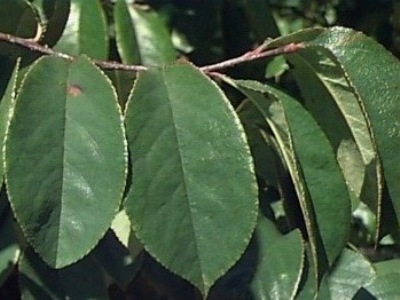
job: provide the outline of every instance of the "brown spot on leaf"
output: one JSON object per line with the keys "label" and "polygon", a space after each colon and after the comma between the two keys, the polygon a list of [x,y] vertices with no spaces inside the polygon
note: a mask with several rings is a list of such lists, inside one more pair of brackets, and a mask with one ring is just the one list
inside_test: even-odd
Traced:
{"label": "brown spot on leaf", "polygon": [[74,84],[69,86],[68,87],[68,94],[73,96],[75,97],[79,96],[82,92],[82,87],[78,86],[80,85]]}

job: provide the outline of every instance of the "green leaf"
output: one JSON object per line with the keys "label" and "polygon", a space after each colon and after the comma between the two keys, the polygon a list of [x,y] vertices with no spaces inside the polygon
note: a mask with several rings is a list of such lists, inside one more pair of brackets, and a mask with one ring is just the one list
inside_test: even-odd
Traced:
{"label": "green leaf", "polygon": [[130,64],[141,64],[141,57],[138,43],[135,30],[133,21],[131,18],[129,10],[129,4],[124,0],[119,0],[115,2],[113,14],[114,13],[115,26],[117,47],[123,63]]}
{"label": "green leaf", "polygon": [[280,161],[280,157],[272,146],[272,142],[268,143],[266,134],[262,128],[268,128],[267,123],[262,115],[254,105],[249,101],[244,101],[237,109],[238,114],[244,127],[255,165],[256,174],[266,181],[266,183],[275,187],[278,188],[279,182],[279,176],[282,169],[282,165]]}
{"label": "green leaf", "polygon": [[[299,287],[301,276],[303,272],[304,262],[304,252],[305,250],[302,239],[301,234],[297,229],[290,233],[277,239],[266,247],[266,252],[262,253],[262,257],[258,263],[258,266],[251,284],[251,289],[256,299],[294,299]],[[263,237],[258,236],[260,245],[263,243]]]}
{"label": "green leaf", "polygon": [[248,244],[257,220],[257,189],[250,152],[244,136],[243,129],[229,102],[220,89],[196,68],[187,64],[179,64],[171,66],[140,73],[135,85],[126,113],[127,136],[132,159],[133,184],[127,197],[126,210],[131,219],[134,230],[148,252],[169,269],[197,286],[204,295],[218,278],[224,274],[240,257]]}
{"label": "green leaf", "polygon": [[[306,101],[306,106],[313,114],[329,137],[334,149],[339,149],[352,135],[356,143],[365,167],[369,166],[375,169],[374,177],[366,181],[370,184],[375,181],[375,187],[368,196],[373,199],[375,203],[369,202],[376,213],[378,204],[376,200],[381,196],[382,182],[377,181],[381,178],[379,161],[375,158],[377,158],[376,148],[369,131],[369,125],[361,106],[359,102],[359,97],[347,78],[342,66],[337,62],[330,52],[320,47],[307,47],[306,49],[295,54],[288,56],[290,61],[294,64],[295,68],[296,80],[299,84]],[[352,160],[351,152],[345,151],[342,156],[338,157],[347,180],[358,197],[361,193],[362,181],[364,175],[364,169],[356,168],[346,168],[346,160]],[[357,176],[353,176],[355,171],[357,171]],[[361,178],[361,185],[359,182],[358,178]]]}
{"label": "green leaf", "polygon": [[400,273],[400,259],[389,259],[391,260],[382,261],[375,263],[374,262],[374,266],[378,275],[383,275],[393,273]]}
{"label": "green leaf", "polygon": [[[373,295],[370,299],[388,300],[395,299],[400,299],[400,287],[399,283],[400,279],[400,273],[391,273],[382,275],[376,277],[374,281],[368,285],[364,287],[369,293]],[[369,299],[364,297],[363,299]],[[354,298],[356,299],[360,299],[362,298]]]}
{"label": "green leaf", "polygon": [[85,54],[94,59],[104,60],[108,58],[109,42],[109,37],[105,14],[99,0],[93,0],[89,1],[85,0],[71,0],[71,9],[65,29],[61,37],[54,48],[57,50],[72,55]]}
{"label": "green leaf", "polygon": [[[35,38],[39,29],[38,18],[33,6],[28,1],[20,0],[2,0],[0,7],[0,32],[12,34],[24,38]],[[5,55],[11,55],[16,57],[21,56],[24,51],[17,47],[1,40],[0,45],[0,54]]]}
{"label": "green leaf", "polygon": [[363,256],[359,253],[344,248],[344,250],[337,261],[336,261],[333,269],[329,274],[328,279],[329,287],[331,294],[334,299],[352,299],[352,298],[362,286],[369,284],[375,278],[376,274],[372,264]]}
{"label": "green leaf", "polygon": [[226,79],[230,83],[239,88],[258,108],[270,125],[277,139],[289,169],[295,186],[310,242],[316,273],[319,279],[326,269],[326,259],[330,266],[346,245],[350,227],[351,217],[351,205],[344,179],[335,157],[333,150],[327,138],[311,115],[294,99],[288,95],[270,86],[250,81],[233,81]]}
{"label": "green leaf", "polygon": [[15,104],[15,100],[16,92],[15,94],[16,85],[18,74],[19,64],[20,60],[18,60],[15,66],[10,78],[6,89],[1,100],[0,105],[0,145],[1,149],[0,164],[0,172],[1,182],[3,181],[4,169],[4,152],[3,154],[6,133],[10,120],[11,116],[12,116]]}
{"label": "green leaf", "polygon": [[129,250],[132,257],[135,258],[143,251],[143,247],[135,235],[132,229],[132,225],[125,211],[126,210],[121,210],[116,216],[113,221],[111,227],[120,243],[126,247]]}
{"label": "green leaf", "polygon": [[[303,270],[304,258],[305,251],[300,232],[297,230],[293,231],[286,235],[282,235],[277,229],[274,223],[261,215],[258,220],[257,226],[250,243],[243,255],[235,266],[228,271],[216,284],[211,290],[209,297],[210,300],[226,299],[293,299],[297,291]],[[286,255],[281,255],[283,251]]]}
{"label": "green leaf", "polygon": [[15,111],[10,124],[6,145],[6,181],[12,207],[27,239],[44,260],[51,266],[61,268],[78,260],[88,253],[101,238],[109,227],[118,209],[125,185],[127,157],[122,118],[117,102],[115,92],[103,73],[85,57],[81,57],[71,62],[55,57],[44,57],[37,62],[27,74],[17,97]]}
{"label": "green leaf", "polygon": [[20,37],[27,38],[31,38],[35,37],[37,30],[38,23],[37,16],[33,7],[28,1],[20,0],[2,0],[0,7],[0,31],[3,32],[13,34]]}
{"label": "green leaf", "polygon": [[83,300],[88,299],[109,299],[106,285],[101,270],[93,259],[89,257],[69,267],[58,270],[49,268],[32,250],[28,249],[25,252],[19,266],[19,279],[22,297],[23,300],[50,299],[79,299]]}
{"label": "green leaf", "polygon": [[132,3],[126,0],[118,0],[115,5],[114,13],[117,47],[123,62],[130,64],[140,64],[151,66],[161,65],[175,61],[176,54],[166,25],[160,15],[155,11]]}
{"label": "green leaf", "polygon": [[[370,125],[370,132],[375,142],[382,163],[384,175],[387,185],[398,219],[400,219],[400,187],[397,182],[400,175],[400,163],[397,152],[400,146],[400,123],[398,119],[400,108],[398,104],[398,92],[400,88],[400,66],[399,61],[390,54],[377,42],[361,33],[348,29],[336,27],[324,31],[314,40],[306,44],[307,48],[316,46],[328,49],[342,66],[348,80],[354,88],[360,100],[364,112]],[[359,66],[368,66],[364,68]]]}
{"label": "green leaf", "polygon": [[[369,121],[366,117],[359,95],[349,80],[343,67],[337,60],[331,51],[320,46],[312,46],[310,41],[306,48],[293,54],[285,55],[294,67],[294,73],[303,95],[307,109],[310,110],[328,137],[337,154],[338,161],[342,169],[349,187],[355,195],[368,204],[378,217],[378,225],[380,228],[380,208],[382,204],[382,191],[383,185],[382,170],[380,162],[377,158],[377,152],[374,138],[370,133]],[[301,42],[305,31],[292,35],[291,42]],[[275,41],[284,40],[284,37]],[[378,231],[375,238],[378,239]],[[300,36],[295,40],[296,35]]]}
{"label": "green leaf", "polygon": [[257,37],[260,42],[268,38],[279,36],[279,31],[274,19],[272,11],[268,2],[263,0],[244,0],[244,9],[248,20],[251,25],[252,30],[255,32]]}
{"label": "green leaf", "polygon": [[327,281],[327,274],[324,275],[318,284],[315,272],[315,268],[313,264],[313,260],[311,252],[310,247],[306,247],[305,255],[306,257],[304,267],[303,275],[300,284],[299,290],[296,296],[295,300],[307,300],[311,299],[318,300],[332,300],[330,293],[329,287]]}
{"label": "green leaf", "polygon": [[69,15],[70,9],[71,0],[33,0],[32,3],[37,9],[39,13],[42,30],[42,36],[40,42],[51,47],[56,43],[61,36],[64,30]]}

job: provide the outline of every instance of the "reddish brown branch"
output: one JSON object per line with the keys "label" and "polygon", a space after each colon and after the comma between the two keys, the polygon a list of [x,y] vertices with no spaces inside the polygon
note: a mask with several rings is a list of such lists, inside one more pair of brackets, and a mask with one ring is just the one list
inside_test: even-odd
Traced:
{"label": "reddish brown branch", "polygon": [[[305,46],[301,43],[293,43],[272,49],[266,50],[263,45],[256,49],[246,53],[238,57],[234,58],[218,63],[201,67],[200,68],[203,72],[210,73],[223,69],[262,58],[269,57],[296,52]],[[75,57],[61,52],[56,51],[44,45],[38,43],[32,39],[27,39],[14,36],[13,35],[0,32],[0,41],[4,41],[13,44],[47,55],[51,55],[71,60]],[[149,69],[145,66],[139,65],[130,65],[112,61],[106,61],[94,60],[94,63],[100,67],[107,69],[131,71],[143,71]]]}

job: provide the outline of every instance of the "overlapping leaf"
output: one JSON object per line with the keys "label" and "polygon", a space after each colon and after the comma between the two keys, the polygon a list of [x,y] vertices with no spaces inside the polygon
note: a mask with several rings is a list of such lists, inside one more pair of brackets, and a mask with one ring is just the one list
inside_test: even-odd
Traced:
{"label": "overlapping leaf", "polygon": [[0,177],[3,178],[4,172],[4,152],[3,154],[5,138],[8,124],[12,115],[15,103],[15,98],[16,94],[15,93],[17,78],[18,77],[19,59],[15,66],[10,78],[6,89],[1,100],[0,105],[0,145],[1,149],[0,164]]}
{"label": "overlapping leaf", "polygon": [[[366,201],[375,211],[378,217],[379,232],[386,218],[382,215],[387,209],[381,200],[382,179],[380,174],[382,165],[384,175],[398,220],[400,215],[400,189],[397,181],[400,171],[400,165],[397,153],[400,143],[400,124],[398,120],[399,111],[398,98],[400,67],[399,62],[380,45],[375,41],[361,33],[352,30],[339,27],[328,29],[307,30],[271,42],[267,45],[272,47],[292,42],[302,42],[305,49],[299,52],[292,60],[298,60],[300,55],[301,59],[314,68],[313,73],[320,78],[329,93],[340,109],[352,132],[358,147],[361,152],[364,163],[368,163],[366,171],[366,175],[369,182],[364,183],[366,188],[365,194],[371,197]],[[322,53],[338,71],[342,70],[342,74],[335,78],[335,73],[332,73],[332,67],[323,66],[323,62],[315,63],[315,57]],[[374,158],[375,153],[379,153],[379,157]]]}
{"label": "overlapping leaf", "polygon": [[42,35],[40,39],[42,43],[51,47],[54,45],[62,34],[69,16],[71,0],[33,0],[32,3],[37,9],[39,13]]}
{"label": "overlapping leaf", "polygon": [[59,268],[75,262],[91,250],[110,226],[118,208],[125,184],[126,170],[126,148],[121,116],[117,103],[115,92],[106,77],[84,56],[71,62],[55,57],[46,57],[39,60],[26,75],[16,101],[15,112],[11,121],[6,144],[6,176],[8,192],[13,209],[26,237],[34,248],[49,265]]}
{"label": "overlapping leaf", "polygon": [[105,14],[99,0],[93,0],[89,1],[85,0],[71,0],[71,4],[69,16],[66,25],[61,37],[55,47],[58,50],[73,55],[85,54],[94,59],[105,59],[108,57],[109,43],[109,37]]}
{"label": "overlapping leaf", "polygon": [[350,200],[342,173],[336,161],[333,150],[327,138],[310,114],[294,99],[288,95],[274,88],[249,81],[239,81],[233,82],[226,78],[226,80],[239,88],[258,108],[267,120],[272,130],[275,134],[289,169],[295,186],[310,242],[316,274],[320,279],[327,266],[327,262],[330,266],[344,247],[347,241],[350,226],[351,214]]}
{"label": "overlapping leaf", "polygon": [[[300,231],[296,230],[288,234],[279,238],[269,245],[262,245],[263,254],[258,266],[251,284],[251,289],[256,299],[264,299],[268,295],[269,299],[294,299],[299,287],[300,281],[304,268],[304,259],[305,251]],[[260,245],[264,242],[265,237],[258,236]],[[285,255],[281,254],[285,251]]]}
{"label": "overlapping leaf", "polygon": [[[359,96],[361,104],[370,125],[371,135],[375,141],[383,168],[385,178],[398,218],[400,218],[400,187],[397,182],[400,175],[400,163],[397,150],[400,146],[400,124],[399,119],[400,111],[399,100],[400,80],[400,65],[398,61],[376,42],[362,34],[349,29],[339,28],[333,28],[322,33],[308,45],[323,47],[331,51],[343,68],[349,81]],[[369,67],[363,68],[359,67],[364,65]]]}
{"label": "overlapping leaf", "polygon": [[341,299],[353,299],[353,297],[361,287],[370,284],[374,279],[376,275],[375,271],[372,265],[365,257],[360,254],[347,249],[345,249],[336,263],[333,269],[328,276],[328,281],[331,294],[334,298]]}
{"label": "overlapping leaf", "polygon": [[140,63],[144,65],[154,66],[163,64],[174,61],[176,56],[174,48],[166,25],[161,17],[156,11],[143,8],[126,0],[118,0],[115,5],[114,12],[116,35],[118,50],[124,63],[136,64]]}
{"label": "overlapping leaf", "polygon": [[149,252],[159,261],[168,268],[194,284],[206,295],[213,283],[231,267],[245,250],[256,223],[257,211],[257,192],[255,178],[250,153],[239,121],[228,101],[220,90],[196,68],[186,64],[179,64],[160,69],[154,69],[140,74],[135,85],[126,113],[126,121],[128,141],[132,158],[133,183],[126,202],[126,210],[131,219],[135,232]]}
{"label": "overlapping leaf", "polygon": [[[304,271],[305,248],[299,231],[295,230],[283,236],[277,229],[274,223],[265,217],[259,216],[258,223],[255,232],[249,245],[244,254],[235,266],[226,273],[211,290],[209,300],[228,299],[294,299],[299,287],[301,277]],[[286,255],[281,255],[283,251]]]}
{"label": "overlapping leaf", "polygon": [[[25,38],[35,38],[38,31],[38,17],[34,8],[28,1],[22,0],[2,0],[0,7],[0,32],[8,33]],[[18,56],[21,55],[21,51],[14,46],[11,45],[4,42],[0,42],[0,54],[14,55]]]}

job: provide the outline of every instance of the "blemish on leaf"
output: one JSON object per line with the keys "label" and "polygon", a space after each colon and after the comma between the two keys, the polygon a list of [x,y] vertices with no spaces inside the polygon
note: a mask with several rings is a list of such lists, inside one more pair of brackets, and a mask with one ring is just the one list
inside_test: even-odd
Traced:
{"label": "blemish on leaf", "polygon": [[73,85],[68,86],[68,94],[73,96],[75,97],[79,96],[82,92],[82,87],[80,87],[80,86],[76,84],[71,84]]}

